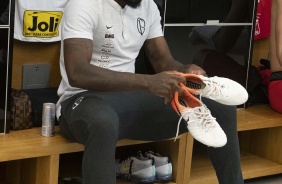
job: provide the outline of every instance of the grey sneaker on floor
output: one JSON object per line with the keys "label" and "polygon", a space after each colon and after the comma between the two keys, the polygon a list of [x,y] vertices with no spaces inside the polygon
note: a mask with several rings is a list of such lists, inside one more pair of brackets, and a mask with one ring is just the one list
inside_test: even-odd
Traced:
{"label": "grey sneaker on floor", "polygon": [[152,151],[148,151],[143,154],[145,158],[149,158],[154,159],[155,163],[156,171],[156,180],[159,182],[168,182],[172,180],[172,167],[171,160],[168,158],[170,157],[162,156],[158,153],[156,153]]}
{"label": "grey sneaker on floor", "polygon": [[155,177],[155,169],[154,160],[152,159],[142,159],[132,156],[124,160],[117,160],[116,163],[116,174],[119,178],[131,181],[135,183],[151,183],[155,182],[156,178]]}

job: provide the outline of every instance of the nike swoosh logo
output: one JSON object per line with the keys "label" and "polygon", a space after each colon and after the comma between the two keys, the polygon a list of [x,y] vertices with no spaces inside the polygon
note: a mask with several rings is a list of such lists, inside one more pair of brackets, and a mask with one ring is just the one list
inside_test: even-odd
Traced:
{"label": "nike swoosh logo", "polygon": [[[121,171],[129,171],[130,169],[130,167],[122,166],[121,169]],[[131,169],[132,169],[136,168],[132,166]]]}
{"label": "nike swoosh logo", "polygon": [[121,171],[129,171],[129,167],[123,167],[122,166]]}
{"label": "nike swoosh logo", "polygon": [[109,29],[113,27],[114,26],[107,26],[106,24],[106,28]]}

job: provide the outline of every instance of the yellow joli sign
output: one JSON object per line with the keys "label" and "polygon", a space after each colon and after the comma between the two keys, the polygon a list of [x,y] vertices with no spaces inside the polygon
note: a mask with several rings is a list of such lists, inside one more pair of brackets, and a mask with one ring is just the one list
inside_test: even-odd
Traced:
{"label": "yellow joli sign", "polygon": [[23,26],[24,24],[23,31],[23,36],[28,37],[29,37],[50,38],[59,36],[59,30],[58,30],[63,14],[63,12],[55,11],[54,12],[48,11],[37,11],[29,10],[24,12],[24,19]]}

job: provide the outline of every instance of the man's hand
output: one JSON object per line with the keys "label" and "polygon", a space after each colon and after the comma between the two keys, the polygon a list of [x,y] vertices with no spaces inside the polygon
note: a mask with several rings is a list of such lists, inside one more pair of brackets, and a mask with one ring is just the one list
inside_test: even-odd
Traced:
{"label": "man's hand", "polygon": [[206,76],[206,72],[200,67],[196,65],[192,64],[188,65],[186,65],[187,67],[185,74],[186,73],[193,74]]}
{"label": "man's hand", "polygon": [[185,77],[181,77],[182,73],[175,71],[166,71],[168,72],[163,72],[153,75],[149,76],[148,89],[151,93],[157,96],[163,97],[165,100],[165,104],[169,103],[173,98],[176,90],[180,94],[184,93],[183,92],[183,90],[179,85],[179,83],[186,83],[186,81]]}

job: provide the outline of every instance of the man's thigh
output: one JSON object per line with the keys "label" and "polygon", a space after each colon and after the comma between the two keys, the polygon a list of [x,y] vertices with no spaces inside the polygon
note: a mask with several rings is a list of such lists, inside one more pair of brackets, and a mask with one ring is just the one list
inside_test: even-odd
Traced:
{"label": "man's thigh", "polygon": [[[130,139],[149,140],[153,141],[167,139],[175,136],[179,117],[173,109],[170,104],[164,104],[164,99],[160,97],[155,96],[146,91],[134,91],[130,92],[112,93],[100,94],[96,94],[108,102],[115,110],[119,118],[119,139]],[[186,127],[182,125],[181,129],[187,131]]]}
{"label": "man's thigh", "polygon": [[[69,108],[71,108],[77,99],[83,98],[84,103],[89,101],[93,104],[91,112],[95,113],[96,112],[101,112],[99,109],[100,105],[95,105],[95,100],[99,101],[99,104],[108,105],[117,115],[119,119],[119,139],[130,139],[155,140],[160,140],[170,138],[175,136],[178,121],[179,117],[176,113],[172,108],[170,104],[164,104],[164,99],[153,95],[146,91],[117,92],[92,92],[88,91],[76,95],[67,100],[63,106],[62,113],[66,112],[70,112]],[[181,133],[187,131],[185,124],[181,125]],[[70,115],[65,114],[63,115],[67,120],[70,116]],[[108,113],[107,111],[102,113]]]}
{"label": "man's thigh", "polygon": [[[100,112],[100,105],[95,105],[93,99],[97,99],[101,103],[108,105],[117,115],[119,119],[119,139],[130,139],[149,140],[153,141],[166,139],[174,137],[176,133],[179,117],[170,104],[164,104],[164,99],[153,95],[146,91],[116,92],[92,92],[88,91],[75,95],[68,103],[68,108],[70,108],[77,98],[83,97],[87,100],[88,98],[94,104],[91,112]],[[236,107],[223,105],[209,99],[203,98],[203,101],[211,111],[212,115],[216,118],[218,122],[226,132],[232,131],[236,130]],[[179,131],[180,134],[188,131],[183,119]],[[102,113],[108,113],[107,111]]]}

